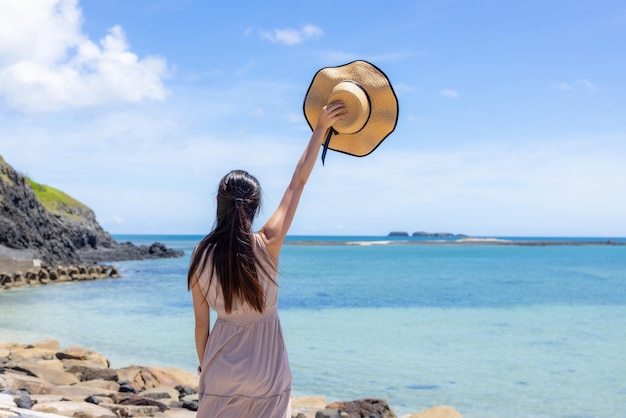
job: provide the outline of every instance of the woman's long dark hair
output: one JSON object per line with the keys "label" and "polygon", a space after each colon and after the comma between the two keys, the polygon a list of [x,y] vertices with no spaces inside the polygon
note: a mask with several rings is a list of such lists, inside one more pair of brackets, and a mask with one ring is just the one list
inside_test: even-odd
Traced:
{"label": "woman's long dark hair", "polygon": [[[259,265],[253,251],[253,240],[252,223],[260,208],[261,196],[260,184],[256,178],[243,170],[233,170],[221,179],[217,194],[217,216],[214,228],[198,245],[192,257],[188,274],[188,289],[193,286],[194,273],[199,277],[207,267],[208,260],[211,260],[211,281],[215,276],[219,281],[223,294],[226,312],[230,313],[236,299],[247,303],[258,312],[264,312],[265,294],[258,277],[257,266],[264,267]],[[263,256],[273,265],[268,254]]]}

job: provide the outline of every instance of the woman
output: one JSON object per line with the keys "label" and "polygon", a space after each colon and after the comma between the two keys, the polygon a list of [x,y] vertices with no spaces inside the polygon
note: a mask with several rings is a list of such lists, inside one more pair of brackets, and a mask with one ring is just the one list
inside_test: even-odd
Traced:
{"label": "woman", "polygon": [[[309,142],[296,167],[292,178],[276,211],[256,234],[250,229],[260,205],[260,186],[256,179],[244,171],[231,171],[220,181],[217,197],[217,219],[213,230],[198,245],[192,256],[188,277],[188,287],[192,293],[194,307],[196,348],[200,364],[199,406],[197,416],[203,418],[290,418],[291,373],[277,310],[278,294],[278,261],[281,248],[292,221],[304,187],[313,168],[326,134],[334,123],[344,117],[346,110],[343,102],[337,101],[323,107]],[[218,317],[214,327],[210,330],[210,307],[217,312]]]}

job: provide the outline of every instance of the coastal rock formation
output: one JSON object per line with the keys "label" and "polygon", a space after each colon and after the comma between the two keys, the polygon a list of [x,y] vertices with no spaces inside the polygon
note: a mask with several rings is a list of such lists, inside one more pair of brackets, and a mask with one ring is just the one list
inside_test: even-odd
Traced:
{"label": "coastal rock formation", "polygon": [[382,399],[362,399],[346,402],[335,402],[327,405],[327,409],[336,409],[339,413],[347,416],[347,418],[359,418],[363,417],[382,418],[397,418],[397,416],[390,408],[386,400]]}
{"label": "coastal rock formation", "polygon": [[[58,418],[69,417],[95,418],[100,417],[112,418],[133,417],[195,418],[198,400],[198,378],[196,374],[185,370],[169,367],[151,367],[134,365],[118,368],[110,368],[110,362],[103,355],[87,348],[77,347],[62,349],[57,340],[46,340],[30,344],[23,344],[0,341],[0,417]],[[396,418],[395,414],[384,399],[364,399],[327,404],[325,397],[292,398],[292,418]],[[417,418],[463,418],[453,407],[440,406],[409,416]]]}
{"label": "coastal rock formation", "polygon": [[[184,370],[166,367],[130,366],[113,370],[105,357],[91,350],[78,347],[61,350],[57,340],[47,340],[33,344],[0,343],[0,394],[3,398],[5,407],[0,404],[0,416],[36,416],[36,412],[68,416],[117,418],[135,416],[154,416],[158,414],[165,416],[194,417],[197,406],[197,391],[198,379],[196,375]],[[3,414],[4,409],[13,414]]]}
{"label": "coastal rock formation", "polygon": [[156,243],[151,246],[135,246],[130,243],[118,243],[98,223],[94,213],[90,208],[62,192],[49,186],[39,184],[19,174],[0,156],[0,263],[23,260],[39,259],[50,265],[61,264],[66,265],[89,261],[112,261],[183,256],[182,252],[168,249],[162,244]]}

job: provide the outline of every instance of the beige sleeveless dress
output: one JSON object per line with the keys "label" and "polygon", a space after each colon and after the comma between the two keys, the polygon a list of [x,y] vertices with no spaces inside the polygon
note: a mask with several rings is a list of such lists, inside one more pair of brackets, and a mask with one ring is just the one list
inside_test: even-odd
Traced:
{"label": "beige sleeveless dress", "polygon": [[[278,286],[263,274],[263,269],[259,268],[258,272],[265,294],[266,305],[263,314],[253,310],[250,306],[239,301],[234,301],[231,313],[226,314],[220,285],[216,277],[209,285],[211,269],[206,269],[200,277],[199,282],[211,308],[217,312],[217,319],[210,333],[202,364],[199,387],[199,405],[196,417],[203,418],[291,418],[290,400],[292,377],[282,330],[277,310],[278,296]],[[255,251],[265,251],[264,243],[258,234],[254,234]],[[266,264],[265,270],[272,273],[277,284],[278,275],[274,268]]]}

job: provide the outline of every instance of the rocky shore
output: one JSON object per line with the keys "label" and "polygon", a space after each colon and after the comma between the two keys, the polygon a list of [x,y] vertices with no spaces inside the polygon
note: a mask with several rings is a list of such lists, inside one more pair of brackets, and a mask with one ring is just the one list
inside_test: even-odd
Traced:
{"label": "rocky shore", "polygon": [[0,270],[0,289],[7,289],[28,286],[35,286],[44,285],[74,281],[80,281],[120,277],[116,267],[96,264],[88,266],[82,265],[65,267],[59,266],[55,268],[46,267],[34,268],[30,268],[24,272],[17,270],[13,272]]}
{"label": "rocky shore", "polygon": [[[194,418],[198,400],[198,376],[188,371],[169,367],[153,367],[132,365],[116,369],[110,367],[110,363],[103,355],[82,347],[61,348],[57,340],[46,340],[28,344],[0,341],[0,417],[60,418],[65,417],[96,418],[146,417]],[[329,402],[323,397],[292,398],[292,418],[396,418],[397,416],[384,399],[363,399],[345,402]],[[437,406],[427,410],[406,416],[401,418],[461,418],[461,414],[450,406]]]}
{"label": "rocky shore", "polygon": [[19,173],[0,156],[0,271],[9,266],[39,263],[68,266],[82,263],[181,257],[183,252],[167,248],[162,244],[156,242],[149,246],[136,246],[129,242],[118,243],[98,222],[92,209],[62,191],[46,185],[37,183]]}

